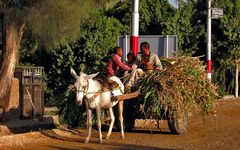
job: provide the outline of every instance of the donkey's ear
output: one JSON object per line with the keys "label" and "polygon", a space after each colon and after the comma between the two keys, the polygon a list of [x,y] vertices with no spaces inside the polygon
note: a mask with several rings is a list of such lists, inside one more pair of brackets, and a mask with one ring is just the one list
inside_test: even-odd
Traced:
{"label": "donkey's ear", "polygon": [[76,80],[78,76],[77,75],[75,71],[73,71],[75,70],[71,68],[70,72],[72,76],[73,76]]}
{"label": "donkey's ear", "polygon": [[98,75],[99,72],[97,72],[97,73],[85,76],[84,77],[85,80],[91,79]]}

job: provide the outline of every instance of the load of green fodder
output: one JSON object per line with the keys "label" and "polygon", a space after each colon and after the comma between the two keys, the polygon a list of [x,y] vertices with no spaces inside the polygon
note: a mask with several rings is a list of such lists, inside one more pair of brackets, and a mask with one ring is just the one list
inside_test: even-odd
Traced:
{"label": "load of green fodder", "polygon": [[161,61],[164,69],[160,71],[156,71],[140,79],[140,85],[139,89],[142,96],[141,106],[139,111],[144,114],[146,118],[161,119],[168,113],[165,112],[172,113],[178,111],[187,111],[198,110],[203,114],[208,114],[215,111],[215,100],[218,96],[217,90],[216,86],[211,83],[208,79],[205,67],[199,59],[198,57],[183,56],[173,59],[162,59]]}

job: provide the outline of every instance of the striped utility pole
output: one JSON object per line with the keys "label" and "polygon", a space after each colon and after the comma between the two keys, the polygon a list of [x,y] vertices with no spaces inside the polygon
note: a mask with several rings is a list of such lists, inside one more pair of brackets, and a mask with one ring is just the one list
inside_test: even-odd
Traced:
{"label": "striped utility pole", "polygon": [[139,6],[139,0],[132,0],[132,13],[131,28],[131,40],[130,42],[131,50],[135,57],[137,55],[138,51],[139,32],[139,12],[138,14]]}
{"label": "striped utility pole", "polygon": [[211,81],[212,75],[212,67],[211,52],[211,0],[208,0],[208,10],[207,25],[207,72],[208,72],[207,76],[210,81]]}

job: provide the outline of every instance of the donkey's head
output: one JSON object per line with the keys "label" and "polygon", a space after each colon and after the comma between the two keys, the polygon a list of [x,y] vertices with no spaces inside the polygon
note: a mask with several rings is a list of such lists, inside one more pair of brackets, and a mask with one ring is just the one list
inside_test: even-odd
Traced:
{"label": "donkey's head", "polygon": [[71,71],[70,71],[72,75],[75,79],[76,80],[74,85],[76,89],[76,102],[79,106],[80,105],[82,104],[82,100],[85,94],[88,92],[89,84],[88,80],[93,78],[99,73],[88,75],[84,73],[80,72],[80,75],[78,76],[75,71],[71,68]]}

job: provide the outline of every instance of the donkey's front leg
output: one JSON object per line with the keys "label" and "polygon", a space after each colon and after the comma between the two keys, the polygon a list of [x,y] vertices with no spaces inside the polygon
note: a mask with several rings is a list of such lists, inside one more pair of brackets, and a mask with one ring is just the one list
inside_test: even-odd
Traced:
{"label": "donkey's front leg", "polygon": [[92,133],[92,110],[91,110],[87,108],[87,121],[88,135],[86,139],[85,138],[85,143],[88,143]]}
{"label": "donkey's front leg", "polygon": [[101,116],[101,108],[99,107],[100,108],[96,108],[97,117],[97,121],[99,133],[99,143],[102,143],[102,139],[101,126],[101,118],[100,120]]}
{"label": "donkey's front leg", "polygon": [[111,120],[111,122],[109,128],[108,133],[106,137],[106,139],[110,139],[110,136],[112,132],[113,124],[114,126],[115,116],[114,118],[113,108],[112,107],[110,108],[109,109]]}
{"label": "donkey's front leg", "polygon": [[119,101],[118,104],[118,110],[119,116],[118,114],[120,123],[121,129],[121,139],[125,139],[125,137],[123,127],[123,101]]}

